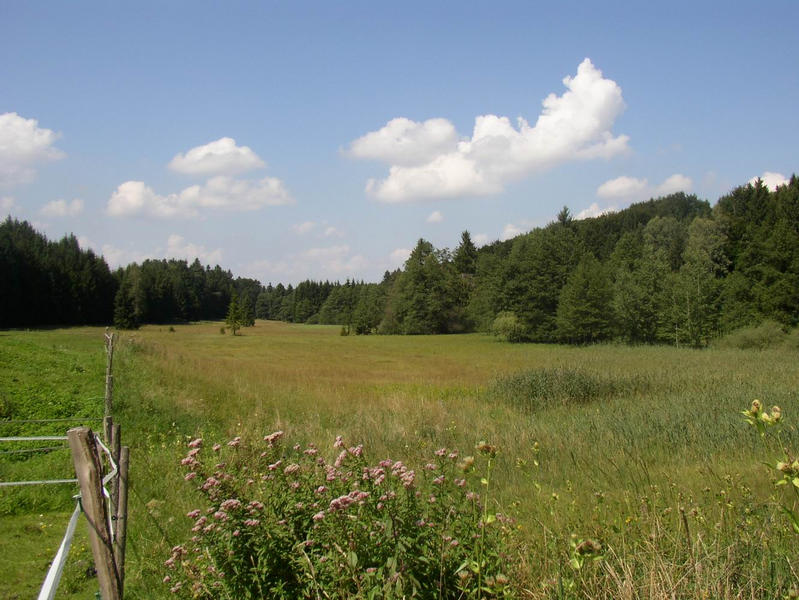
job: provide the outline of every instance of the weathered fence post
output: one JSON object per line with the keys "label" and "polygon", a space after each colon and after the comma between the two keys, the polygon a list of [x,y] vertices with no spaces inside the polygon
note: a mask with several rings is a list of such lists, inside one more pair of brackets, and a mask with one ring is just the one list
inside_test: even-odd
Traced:
{"label": "weathered fence post", "polygon": [[118,467],[118,503],[115,504],[116,510],[116,538],[114,542],[114,550],[120,585],[120,597],[122,594],[124,585],[125,567],[125,553],[127,526],[128,477],[129,463],[129,447],[125,446],[120,448]]}
{"label": "weathered fence post", "polygon": [[82,507],[89,524],[89,534],[102,600],[121,600],[121,583],[115,558],[112,537],[109,528],[109,515],[103,492],[102,471],[102,463],[98,451],[94,434],[87,426],[69,429],[67,435],[80,488]]}
{"label": "weathered fence post", "polygon": [[105,345],[107,356],[107,364],[105,384],[105,416],[110,416],[112,412],[113,396],[113,372],[112,374],[113,362],[114,344],[116,336],[115,333],[108,333],[108,329],[106,329],[105,338]]}

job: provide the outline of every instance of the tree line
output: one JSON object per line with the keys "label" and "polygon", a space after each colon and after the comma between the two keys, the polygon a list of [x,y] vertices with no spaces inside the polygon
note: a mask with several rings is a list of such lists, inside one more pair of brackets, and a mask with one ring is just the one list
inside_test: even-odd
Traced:
{"label": "tree line", "polygon": [[606,340],[702,346],[715,336],[769,319],[791,328],[799,324],[799,182],[794,175],[788,184],[771,191],[759,181],[736,188],[711,205],[683,192],[635,204],[622,211],[576,221],[565,206],[552,223],[514,238],[477,248],[465,230],[455,250],[438,249],[421,238],[400,270],[385,273],[380,282],[307,280],[295,285],[263,285],[257,280],[232,276],[230,271],[183,260],[147,260],[111,272],[102,258],[80,248],[73,235],[52,243],[26,223],[7,219],[0,227],[0,274],[12,292],[3,294],[1,327],[114,322],[118,327],[133,328],[140,324],[226,319],[245,326],[254,324],[256,318],[302,323],[339,324],[344,333],[429,334],[489,331],[511,341],[586,343]]}

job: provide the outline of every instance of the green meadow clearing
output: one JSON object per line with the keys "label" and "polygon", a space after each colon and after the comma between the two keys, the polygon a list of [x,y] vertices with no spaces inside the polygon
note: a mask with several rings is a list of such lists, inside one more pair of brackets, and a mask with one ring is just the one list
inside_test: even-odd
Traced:
{"label": "green meadow clearing", "polygon": [[[253,442],[280,428],[292,443],[314,443],[333,454],[332,443],[338,434],[352,444],[362,443],[371,459],[391,458],[418,465],[442,445],[472,454],[475,443],[484,439],[499,448],[489,501],[515,520],[513,582],[522,598],[780,598],[799,585],[799,541],[780,505],[797,506],[788,486],[775,487],[774,462],[782,456],[778,441],[749,428],[741,414],[755,398],[782,408],[781,444],[799,452],[799,362],[796,350],[681,349],[668,347],[513,345],[479,334],[443,336],[340,336],[340,328],[259,321],[239,336],[220,335],[220,323],[146,327],[134,332],[122,332],[115,362],[115,420],[122,425],[123,442],[131,447],[131,483],[126,598],[170,597],[163,565],[173,546],[191,537],[191,521],[183,515],[201,504],[179,463],[192,437],[223,443],[237,436]],[[105,358],[101,327],[0,333],[0,419],[101,417]],[[35,595],[66,526],[75,488],[0,488],[0,598],[27,598]],[[62,450],[43,454],[0,454],[0,481],[71,476],[69,454]],[[86,574],[85,538],[79,536],[58,597],[90,597],[97,585]],[[601,559],[576,567],[570,563],[572,535],[602,543]],[[4,435],[33,434],[32,425],[1,424]]]}

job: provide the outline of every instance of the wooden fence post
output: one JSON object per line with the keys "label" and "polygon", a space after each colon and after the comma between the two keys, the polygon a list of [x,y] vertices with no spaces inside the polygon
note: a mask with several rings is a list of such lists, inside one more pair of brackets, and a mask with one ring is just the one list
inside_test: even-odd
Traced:
{"label": "wooden fence post", "polygon": [[114,554],[111,534],[109,528],[109,514],[103,493],[102,474],[102,464],[98,451],[94,434],[88,427],[77,427],[69,430],[67,434],[77,477],[80,486],[82,507],[89,524],[89,534],[102,600],[121,600],[121,584]]}
{"label": "wooden fence post", "polygon": [[120,452],[118,466],[119,470],[118,485],[118,502],[116,505],[116,525],[117,529],[114,547],[116,563],[118,569],[120,586],[120,595],[121,597],[124,585],[125,567],[125,554],[127,527],[128,476],[129,464],[129,446],[122,446]]}
{"label": "wooden fence post", "polygon": [[112,371],[113,367],[113,361],[114,345],[116,334],[114,333],[108,333],[108,329],[106,329],[105,338],[105,344],[107,355],[107,364],[105,384],[105,416],[109,416],[112,414],[113,402],[113,375]]}

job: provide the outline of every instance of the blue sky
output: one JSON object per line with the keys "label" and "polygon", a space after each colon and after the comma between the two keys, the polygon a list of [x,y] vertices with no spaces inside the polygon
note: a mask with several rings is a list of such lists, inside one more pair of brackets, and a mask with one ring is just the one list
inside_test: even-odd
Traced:
{"label": "blue sky", "polygon": [[249,2],[25,3],[0,0],[0,187],[0,213],[31,221],[52,239],[71,232],[115,266],[150,257],[195,258],[267,282],[295,283],[305,278],[378,280],[385,269],[398,267],[420,236],[440,247],[454,247],[465,228],[482,244],[548,223],[565,204],[577,215],[594,215],[663,193],[684,190],[710,201],[758,175],[774,185],[797,170],[799,124],[799,53],[795,31],[799,3],[788,1],[748,3],[672,2],[658,7],[636,2],[571,3],[495,2]]}

